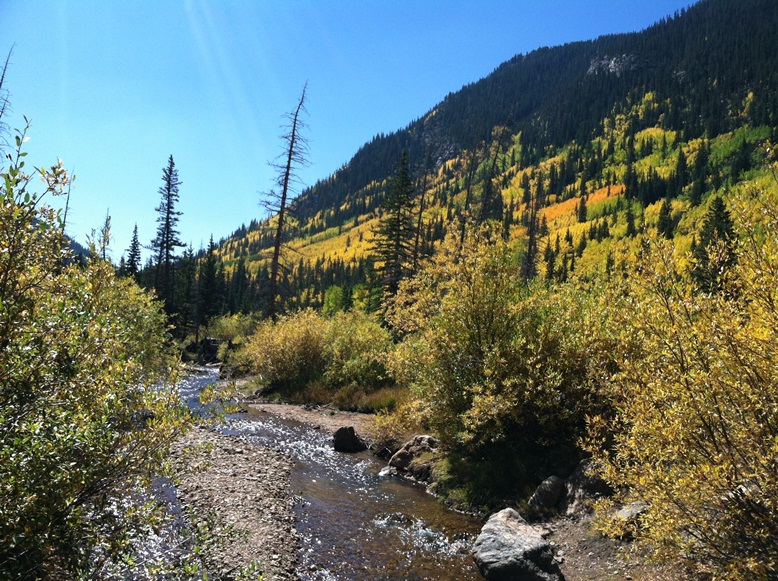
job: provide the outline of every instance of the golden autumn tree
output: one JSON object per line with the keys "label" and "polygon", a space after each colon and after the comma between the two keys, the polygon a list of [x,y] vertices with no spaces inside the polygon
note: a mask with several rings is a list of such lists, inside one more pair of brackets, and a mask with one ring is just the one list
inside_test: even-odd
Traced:
{"label": "golden autumn tree", "polygon": [[599,417],[591,421],[594,432],[603,429],[615,436],[615,445],[596,450],[608,480],[622,492],[622,501],[642,501],[648,506],[637,523],[607,522],[605,528],[623,534],[625,525],[638,540],[646,542],[659,558],[683,556],[725,579],[763,579],[778,576],[778,335],[778,203],[773,192],[747,186],[730,200],[737,241],[714,240],[707,250],[711,256],[734,251],[736,258],[717,280],[717,292],[702,293],[678,263],[671,241],[654,239],[623,292],[615,324],[624,331],[619,374],[613,384],[613,396],[618,415],[609,425]]}

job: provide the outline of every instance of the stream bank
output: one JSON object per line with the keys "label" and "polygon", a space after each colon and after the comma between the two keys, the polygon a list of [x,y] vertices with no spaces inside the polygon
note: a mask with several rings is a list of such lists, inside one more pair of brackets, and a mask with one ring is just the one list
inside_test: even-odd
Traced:
{"label": "stream bank", "polygon": [[195,428],[174,444],[173,459],[180,481],[176,493],[185,513],[193,510],[204,524],[210,519],[213,529],[219,531],[233,527],[233,534],[220,535],[218,544],[207,548],[204,557],[208,569],[218,575],[226,576],[236,569],[248,567],[255,561],[268,580],[296,580],[295,569],[298,561],[299,539],[294,527],[293,498],[290,491],[289,477],[293,464],[288,456],[265,447],[250,445],[238,439],[201,428]]}

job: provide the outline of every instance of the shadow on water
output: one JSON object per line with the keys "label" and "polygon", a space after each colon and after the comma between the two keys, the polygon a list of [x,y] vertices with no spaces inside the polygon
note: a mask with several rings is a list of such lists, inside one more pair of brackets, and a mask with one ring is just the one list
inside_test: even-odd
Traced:
{"label": "shadow on water", "polygon": [[[264,413],[230,415],[222,431],[251,443],[260,444],[289,454],[296,461],[291,476],[292,491],[297,495],[296,528],[300,535],[302,547],[298,578],[308,580],[384,579],[389,580],[410,579],[463,580],[481,578],[469,554],[470,548],[481,526],[478,520],[447,509],[419,486],[395,476],[379,474],[384,464],[368,453],[354,454],[337,453],[333,450],[331,435],[306,424]],[[197,391],[206,385],[199,379],[182,391],[182,396],[195,402]]]}

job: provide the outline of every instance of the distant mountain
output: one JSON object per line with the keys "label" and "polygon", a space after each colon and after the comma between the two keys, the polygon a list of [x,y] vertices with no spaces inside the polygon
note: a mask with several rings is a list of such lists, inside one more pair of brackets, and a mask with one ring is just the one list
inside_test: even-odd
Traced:
{"label": "distant mountain", "polygon": [[[701,196],[721,186],[721,181],[758,163],[757,141],[774,135],[778,120],[778,3],[774,0],[703,0],[638,33],[603,36],[594,40],[541,49],[509,59],[486,77],[446,96],[438,105],[402,130],[372,138],[339,170],[304,191],[293,204],[298,223],[290,244],[299,250],[289,275],[290,292],[300,304],[320,304],[327,284],[352,285],[365,281],[369,270],[367,253],[370,228],[380,213],[388,179],[403,149],[408,151],[417,174],[427,163],[432,174],[424,217],[427,249],[442,237],[450,220],[462,215],[463,153],[478,150],[482,162],[489,146],[495,147],[496,127],[501,129],[500,183],[513,235],[525,235],[528,203],[546,207],[609,184],[625,188],[624,195],[646,207],[664,197]],[[262,285],[263,251],[271,245],[267,222],[243,226],[220,245],[220,255],[230,271],[242,260],[249,285]],[[689,165],[703,141],[717,151],[704,153],[706,168],[700,170],[692,193],[693,171],[675,167],[679,153]],[[646,161],[657,148],[662,150],[662,157]],[[737,145],[743,167],[733,163]],[[744,134],[742,128],[768,128]],[[539,180],[543,199],[536,199]]]}
{"label": "distant mountain", "polygon": [[[323,209],[332,211],[368,185],[386,179],[404,148],[419,165],[429,149],[437,166],[488,139],[494,127],[507,124],[513,134],[522,133],[522,142],[528,150],[524,163],[538,162],[547,146],[560,146],[573,140],[583,143],[592,138],[601,122],[619,105],[626,106],[629,101],[653,90],[665,103],[651,118],[640,120],[647,127],[661,118],[664,128],[682,130],[686,139],[730,130],[743,121],[732,116],[751,91],[755,96],[748,120],[753,124],[775,124],[778,95],[778,44],[775,39],[778,28],[778,3],[773,0],[705,0],[641,32],[600,37],[596,40],[540,49],[510,59],[486,77],[446,96],[436,107],[401,131],[378,136],[362,147],[344,167],[304,192],[295,205],[302,221],[310,220]],[[343,221],[353,217],[345,213]]]}

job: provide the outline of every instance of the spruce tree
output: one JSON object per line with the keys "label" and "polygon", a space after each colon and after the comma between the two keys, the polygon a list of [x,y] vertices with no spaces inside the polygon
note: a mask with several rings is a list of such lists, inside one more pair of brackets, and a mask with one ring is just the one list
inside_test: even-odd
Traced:
{"label": "spruce tree", "polygon": [[155,270],[154,287],[158,296],[164,303],[166,312],[170,315],[175,311],[175,256],[176,248],[185,247],[179,238],[180,234],[177,228],[179,217],[182,213],[174,209],[179,199],[179,188],[181,184],[172,154],[170,155],[168,163],[163,169],[162,185],[158,190],[161,197],[160,203],[156,210],[158,214],[156,236],[151,243],[151,248],[154,252],[155,258]]}
{"label": "spruce tree", "polygon": [[587,208],[587,197],[584,193],[580,199],[579,203],[577,207],[577,221],[580,223],[585,223],[587,220],[588,211]]}
{"label": "spruce tree", "polygon": [[626,231],[625,235],[628,237],[632,237],[636,235],[637,231],[635,221],[635,217],[633,209],[631,202],[628,202],[626,212]]}
{"label": "spruce tree", "polygon": [[669,199],[665,197],[660,207],[657,225],[657,233],[667,239],[672,239],[674,232],[674,224],[671,215],[671,204]]}
{"label": "spruce tree", "polygon": [[709,293],[722,291],[723,285],[723,275],[737,262],[734,247],[734,225],[731,217],[721,197],[717,196],[712,199],[699,234],[699,238],[694,245],[692,252],[692,267],[691,274],[700,291]]}
{"label": "spruce tree", "polygon": [[683,191],[683,189],[687,182],[688,177],[687,172],[687,166],[686,157],[683,148],[679,148],[679,152],[674,173],[674,178],[676,191],[676,195],[680,195]]}
{"label": "spruce tree", "polygon": [[175,324],[177,329],[184,335],[197,326],[197,316],[198,304],[196,275],[197,271],[197,261],[191,244],[184,251],[178,262],[176,273],[176,300],[177,308]]}
{"label": "spruce tree", "polygon": [[377,264],[377,270],[386,295],[393,296],[397,291],[400,280],[410,274],[413,254],[414,231],[413,226],[413,207],[414,187],[410,176],[409,161],[407,151],[403,150],[401,158],[395,167],[395,173],[391,180],[388,192],[383,205],[383,217],[376,230],[372,257]]}
{"label": "spruce tree", "polygon": [[134,226],[133,234],[128,251],[124,272],[127,277],[132,277],[138,282],[138,275],[140,271],[141,263],[141,249],[139,241],[137,223]]}
{"label": "spruce tree", "polygon": [[216,254],[216,246],[211,235],[205,256],[201,259],[199,267],[198,280],[199,299],[198,320],[199,325],[207,326],[211,318],[219,314],[221,309],[220,285],[218,267],[218,260]]}

